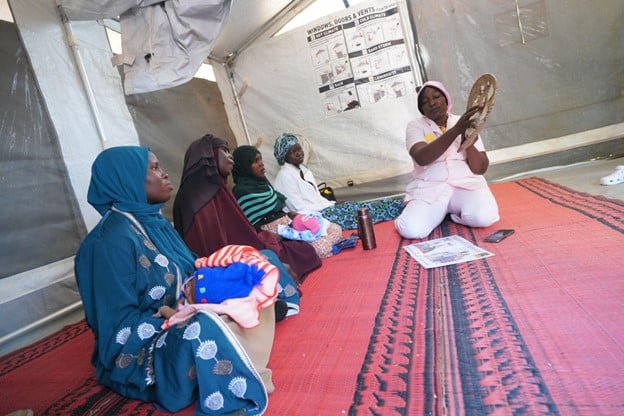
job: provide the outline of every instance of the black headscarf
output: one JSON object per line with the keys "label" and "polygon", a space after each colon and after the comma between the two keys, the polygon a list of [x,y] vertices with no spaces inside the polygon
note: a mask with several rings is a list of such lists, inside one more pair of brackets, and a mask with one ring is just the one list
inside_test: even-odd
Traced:
{"label": "black headscarf", "polygon": [[181,183],[174,202],[173,209],[174,226],[182,237],[192,222],[196,212],[213,198],[221,186],[225,186],[225,182],[219,173],[218,164],[215,153],[218,148],[228,148],[228,141],[207,134],[190,144],[185,154]]}

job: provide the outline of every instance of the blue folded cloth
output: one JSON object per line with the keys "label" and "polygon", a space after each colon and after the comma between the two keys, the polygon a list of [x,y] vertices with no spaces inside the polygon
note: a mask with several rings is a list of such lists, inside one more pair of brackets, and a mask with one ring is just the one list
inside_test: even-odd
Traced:
{"label": "blue folded cloth", "polygon": [[337,254],[344,249],[348,248],[352,248],[356,246],[357,244],[358,237],[355,233],[350,236],[351,237],[346,238],[343,238],[337,241],[332,247],[332,252],[334,255]]}

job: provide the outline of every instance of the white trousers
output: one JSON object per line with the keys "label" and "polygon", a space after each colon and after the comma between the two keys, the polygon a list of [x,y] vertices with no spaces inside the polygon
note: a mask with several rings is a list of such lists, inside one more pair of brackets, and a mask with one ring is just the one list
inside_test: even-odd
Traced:
{"label": "white trousers", "polygon": [[448,186],[432,204],[421,200],[411,200],[406,206],[401,214],[395,221],[395,227],[401,236],[408,239],[421,239],[427,237],[444,219],[447,214],[451,214],[452,221],[471,227],[487,227],[499,220],[498,204],[488,186],[475,190],[467,190]]}

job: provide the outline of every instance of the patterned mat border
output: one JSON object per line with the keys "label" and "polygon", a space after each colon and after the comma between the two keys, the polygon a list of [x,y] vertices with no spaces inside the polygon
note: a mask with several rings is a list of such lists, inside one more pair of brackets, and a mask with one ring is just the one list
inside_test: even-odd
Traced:
{"label": "patterned mat border", "polygon": [[8,354],[0,359],[0,377],[18,369],[22,366],[70,342],[86,332],[90,332],[89,328],[83,320],[79,322],[65,327],[62,330],[47,337],[31,345]]}
{"label": "patterned mat border", "polygon": [[[411,240],[403,240],[397,248],[395,260],[358,379],[349,415],[424,414],[451,414],[484,415],[495,413],[501,409],[520,414],[559,414],[534,361],[494,280],[487,259],[441,268],[428,270],[419,266],[403,248]],[[435,238],[455,234],[474,242],[475,238],[470,230],[447,221],[429,238]]]}
{"label": "patterned mat border", "polygon": [[587,217],[595,220],[620,233],[624,233],[624,201],[576,191],[540,178],[529,178],[515,182],[520,186],[535,194],[556,204],[575,211]]}

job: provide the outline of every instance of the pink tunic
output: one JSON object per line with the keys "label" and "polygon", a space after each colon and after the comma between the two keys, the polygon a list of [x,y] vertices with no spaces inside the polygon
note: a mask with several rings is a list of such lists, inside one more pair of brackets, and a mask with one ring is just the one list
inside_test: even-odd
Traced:
{"label": "pink tunic", "polygon": [[[470,169],[466,161],[465,151],[458,152],[462,136],[458,136],[448,149],[434,162],[425,166],[421,166],[414,161],[413,180],[407,185],[405,202],[416,199],[431,203],[435,201],[439,196],[449,192],[449,187],[473,190],[488,186],[484,176],[474,174]],[[441,136],[443,133],[437,124],[428,118],[423,116],[410,122],[406,129],[406,147],[408,152],[415,143],[422,142],[429,143]],[[459,120],[460,116],[449,114],[446,128],[451,128]],[[485,150],[480,136],[474,145],[477,150],[481,151]]]}

